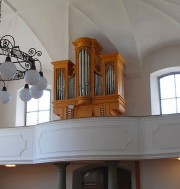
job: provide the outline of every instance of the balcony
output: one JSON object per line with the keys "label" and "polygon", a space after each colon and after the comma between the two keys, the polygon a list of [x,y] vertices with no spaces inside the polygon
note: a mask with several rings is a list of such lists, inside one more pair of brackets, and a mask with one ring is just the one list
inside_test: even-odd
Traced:
{"label": "balcony", "polygon": [[140,117],[106,117],[88,118],[64,120],[45,123],[30,127],[23,127],[0,129],[0,164],[14,163],[18,164],[31,163],[35,163],[77,160],[128,160],[141,159],[158,158],[175,157],[180,156],[180,115],[175,115],[158,116]]}

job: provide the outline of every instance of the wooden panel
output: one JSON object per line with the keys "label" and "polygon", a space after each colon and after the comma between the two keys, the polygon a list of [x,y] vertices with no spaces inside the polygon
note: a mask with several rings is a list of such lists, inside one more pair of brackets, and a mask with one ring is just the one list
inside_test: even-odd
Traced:
{"label": "wooden panel", "polygon": [[85,108],[77,109],[77,118],[90,117],[92,117],[93,113],[92,108],[84,107]]}

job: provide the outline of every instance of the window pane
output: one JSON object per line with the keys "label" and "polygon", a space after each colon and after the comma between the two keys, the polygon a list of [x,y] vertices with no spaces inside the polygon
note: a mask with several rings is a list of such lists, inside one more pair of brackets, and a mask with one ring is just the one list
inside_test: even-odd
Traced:
{"label": "window pane", "polygon": [[42,111],[40,112],[39,113],[39,123],[48,122],[50,119],[50,112],[48,111]]}
{"label": "window pane", "polygon": [[180,98],[177,98],[177,113],[180,113]]}
{"label": "window pane", "polygon": [[38,111],[38,100],[36,99],[31,99],[31,100],[27,102],[27,112],[36,111]]}
{"label": "window pane", "polygon": [[176,99],[168,99],[166,100],[162,100],[161,102],[162,114],[169,114],[176,113]]}
{"label": "window pane", "polygon": [[30,112],[32,113],[27,113],[26,118],[26,124],[27,126],[32,125],[36,125],[38,120],[38,119],[37,115],[38,116],[37,112]]}
{"label": "window pane", "polygon": [[161,99],[170,98],[174,98],[175,96],[175,86],[174,75],[170,75],[165,77],[164,77],[160,79],[160,85],[161,95]]}
{"label": "window pane", "polygon": [[176,96],[179,97],[180,97],[180,74],[176,74],[175,76],[176,88]]}
{"label": "window pane", "polygon": [[42,110],[46,110],[50,109],[50,91],[46,90],[47,91],[44,91],[42,98],[39,99],[39,110],[41,111]]}
{"label": "window pane", "polygon": [[31,100],[27,102],[26,122],[26,125],[37,125],[35,124],[46,122],[50,120],[50,115],[51,99],[50,101],[51,92],[48,90],[44,90],[43,95],[40,99],[31,99]]}

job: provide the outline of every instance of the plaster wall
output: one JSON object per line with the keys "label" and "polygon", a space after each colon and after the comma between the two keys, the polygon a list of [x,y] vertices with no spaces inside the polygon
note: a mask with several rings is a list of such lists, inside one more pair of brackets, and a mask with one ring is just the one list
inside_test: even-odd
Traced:
{"label": "plaster wall", "polygon": [[180,162],[176,159],[159,159],[155,160],[147,160],[141,161],[141,165],[140,163],[141,169],[141,188],[144,189],[168,189],[179,189],[180,187],[180,179],[179,181],[180,175]]}
{"label": "plaster wall", "polygon": [[0,188],[3,189],[25,189],[23,188],[30,189],[56,189],[57,187],[57,170],[56,166],[52,164],[48,164],[44,165],[45,164],[40,164],[38,165],[19,165],[14,168],[8,168],[4,166],[0,166]]}
{"label": "plaster wall", "polygon": [[[153,73],[159,70],[163,70],[161,72],[162,75],[169,72],[174,71],[180,71],[179,67],[180,65],[180,45],[171,45],[173,46],[168,46],[157,50],[147,55],[142,61],[141,71],[138,73],[126,73],[125,76],[125,98],[127,103],[126,104],[126,114],[124,115],[131,116],[142,116],[151,115],[151,100],[157,91],[154,86],[154,88],[151,93],[150,77],[151,73]],[[153,103],[158,104],[157,100]],[[168,70],[168,68],[172,68]],[[158,95],[157,93],[156,96]]]}

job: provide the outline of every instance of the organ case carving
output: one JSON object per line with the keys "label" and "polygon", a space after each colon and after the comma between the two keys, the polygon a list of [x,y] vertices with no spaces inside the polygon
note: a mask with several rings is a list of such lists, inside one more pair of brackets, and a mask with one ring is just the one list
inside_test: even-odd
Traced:
{"label": "organ case carving", "polygon": [[84,38],[78,38],[73,44],[75,47],[76,60],[76,64],[74,64],[68,60],[53,62],[54,68],[54,93],[53,110],[56,115],[60,116],[61,119],[65,119],[85,117],[106,116],[116,116],[121,114],[125,112],[124,85],[124,61],[119,53],[109,54],[101,54],[102,48],[96,39]]}

